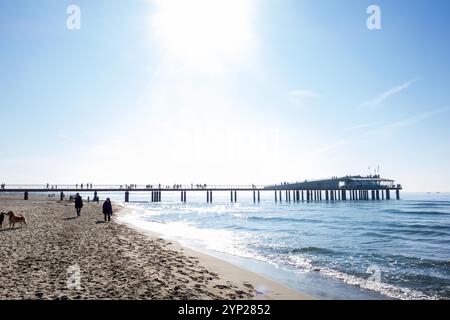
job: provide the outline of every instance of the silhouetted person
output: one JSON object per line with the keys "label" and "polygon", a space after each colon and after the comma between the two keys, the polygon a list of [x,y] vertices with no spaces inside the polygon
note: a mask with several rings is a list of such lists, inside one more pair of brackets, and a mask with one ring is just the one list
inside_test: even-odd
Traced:
{"label": "silhouetted person", "polygon": [[79,194],[78,192],[75,197],[75,207],[77,214],[77,216],[80,216],[82,207],[83,207],[83,202],[82,198]]}
{"label": "silhouetted person", "polygon": [[109,198],[107,198],[105,202],[103,204],[103,208],[104,220],[109,222],[111,220],[111,216],[113,213],[112,206],[111,202]]}

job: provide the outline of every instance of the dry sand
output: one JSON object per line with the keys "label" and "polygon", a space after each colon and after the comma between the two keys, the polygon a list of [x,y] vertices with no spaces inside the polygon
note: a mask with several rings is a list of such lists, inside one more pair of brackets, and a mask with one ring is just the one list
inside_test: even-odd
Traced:
{"label": "dry sand", "polygon": [[[77,217],[72,203],[46,199],[32,199],[25,201],[12,198],[7,200],[3,196],[0,200],[0,211],[5,212],[10,210],[25,215],[28,221],[28,227],[8,230],[8,218],[6,217],[0,235],[0,266],[2,275],[0,281],[0,299],[189,299],[308,299],[309,297],[256,274],[248,272],[220,260],[193,251],[161,239],[155,234],[141,232],[126,225],[114,222],[104,223],[100,205],[86,202],[81,217]],[[76,282],[70,282],[79,266],[80,276],[79,288],[75,288]],[[266,292],[256,292],[254,288],[266,287]],[[116,211],[122,208],[115,206]]]}

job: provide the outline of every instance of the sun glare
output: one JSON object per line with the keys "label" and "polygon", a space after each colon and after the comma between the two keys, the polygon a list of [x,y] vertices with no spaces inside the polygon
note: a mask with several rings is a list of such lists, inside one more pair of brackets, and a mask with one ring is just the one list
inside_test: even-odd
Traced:
{"label": "sun glare", "polygon": [[156,11],[152,17],[151,24],[154,33],[158,38],[165,52],[168,56],[184,66],[195,71],[221,71],[229,65],[245,63],[250,49],[254,43],[254,35],[252,29],[252,0],[155,0]]}

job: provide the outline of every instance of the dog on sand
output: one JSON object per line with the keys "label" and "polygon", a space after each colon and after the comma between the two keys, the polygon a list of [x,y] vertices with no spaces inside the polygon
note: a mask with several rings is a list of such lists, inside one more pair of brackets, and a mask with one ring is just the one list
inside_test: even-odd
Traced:
{"label": "dog on sand", "polygon": [[3,229],[3,225],[4,219],[6,215],[6,213],[2,212],[0,214],[0,229]]}
{"label": "dog on sand", "polygon": [[27,226],[26,218],[23,215],[19,214],[15,214],[11,211],[10,210],[7,214],[9,217],[9,225],[10,229],[13,229],[16,223],[20,223],[22,227],[25,223],[25,226]]}

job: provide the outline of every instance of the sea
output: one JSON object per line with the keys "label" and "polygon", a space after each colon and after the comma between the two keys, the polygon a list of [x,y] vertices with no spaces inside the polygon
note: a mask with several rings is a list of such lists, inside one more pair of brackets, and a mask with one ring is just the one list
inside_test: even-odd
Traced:
{"label": "sea", "polygon": [[[129,206],[133,209],[131,213],[119,218],[130,225],[159,233],[165,239],[175,241],[187,247],[210,255],[272,279],[289,287],[320,299],[450,299],[450,193],[401,193],[401,200],[337,201],[305,202],[275,202],[273,192],[261,192],[261,202],[254,204],[252,192],[238,192],[238,202],[231,204],[229,192],[213,192],[213,203],[206,203],[206,192],[187,192],[187,203],[180,203],[180,192],[164,192],[160,203],[150,203],[150,193],[131,193]],[[116,201],[123,201],[123,194],[99,194],[101,199],[107,196]]]}

